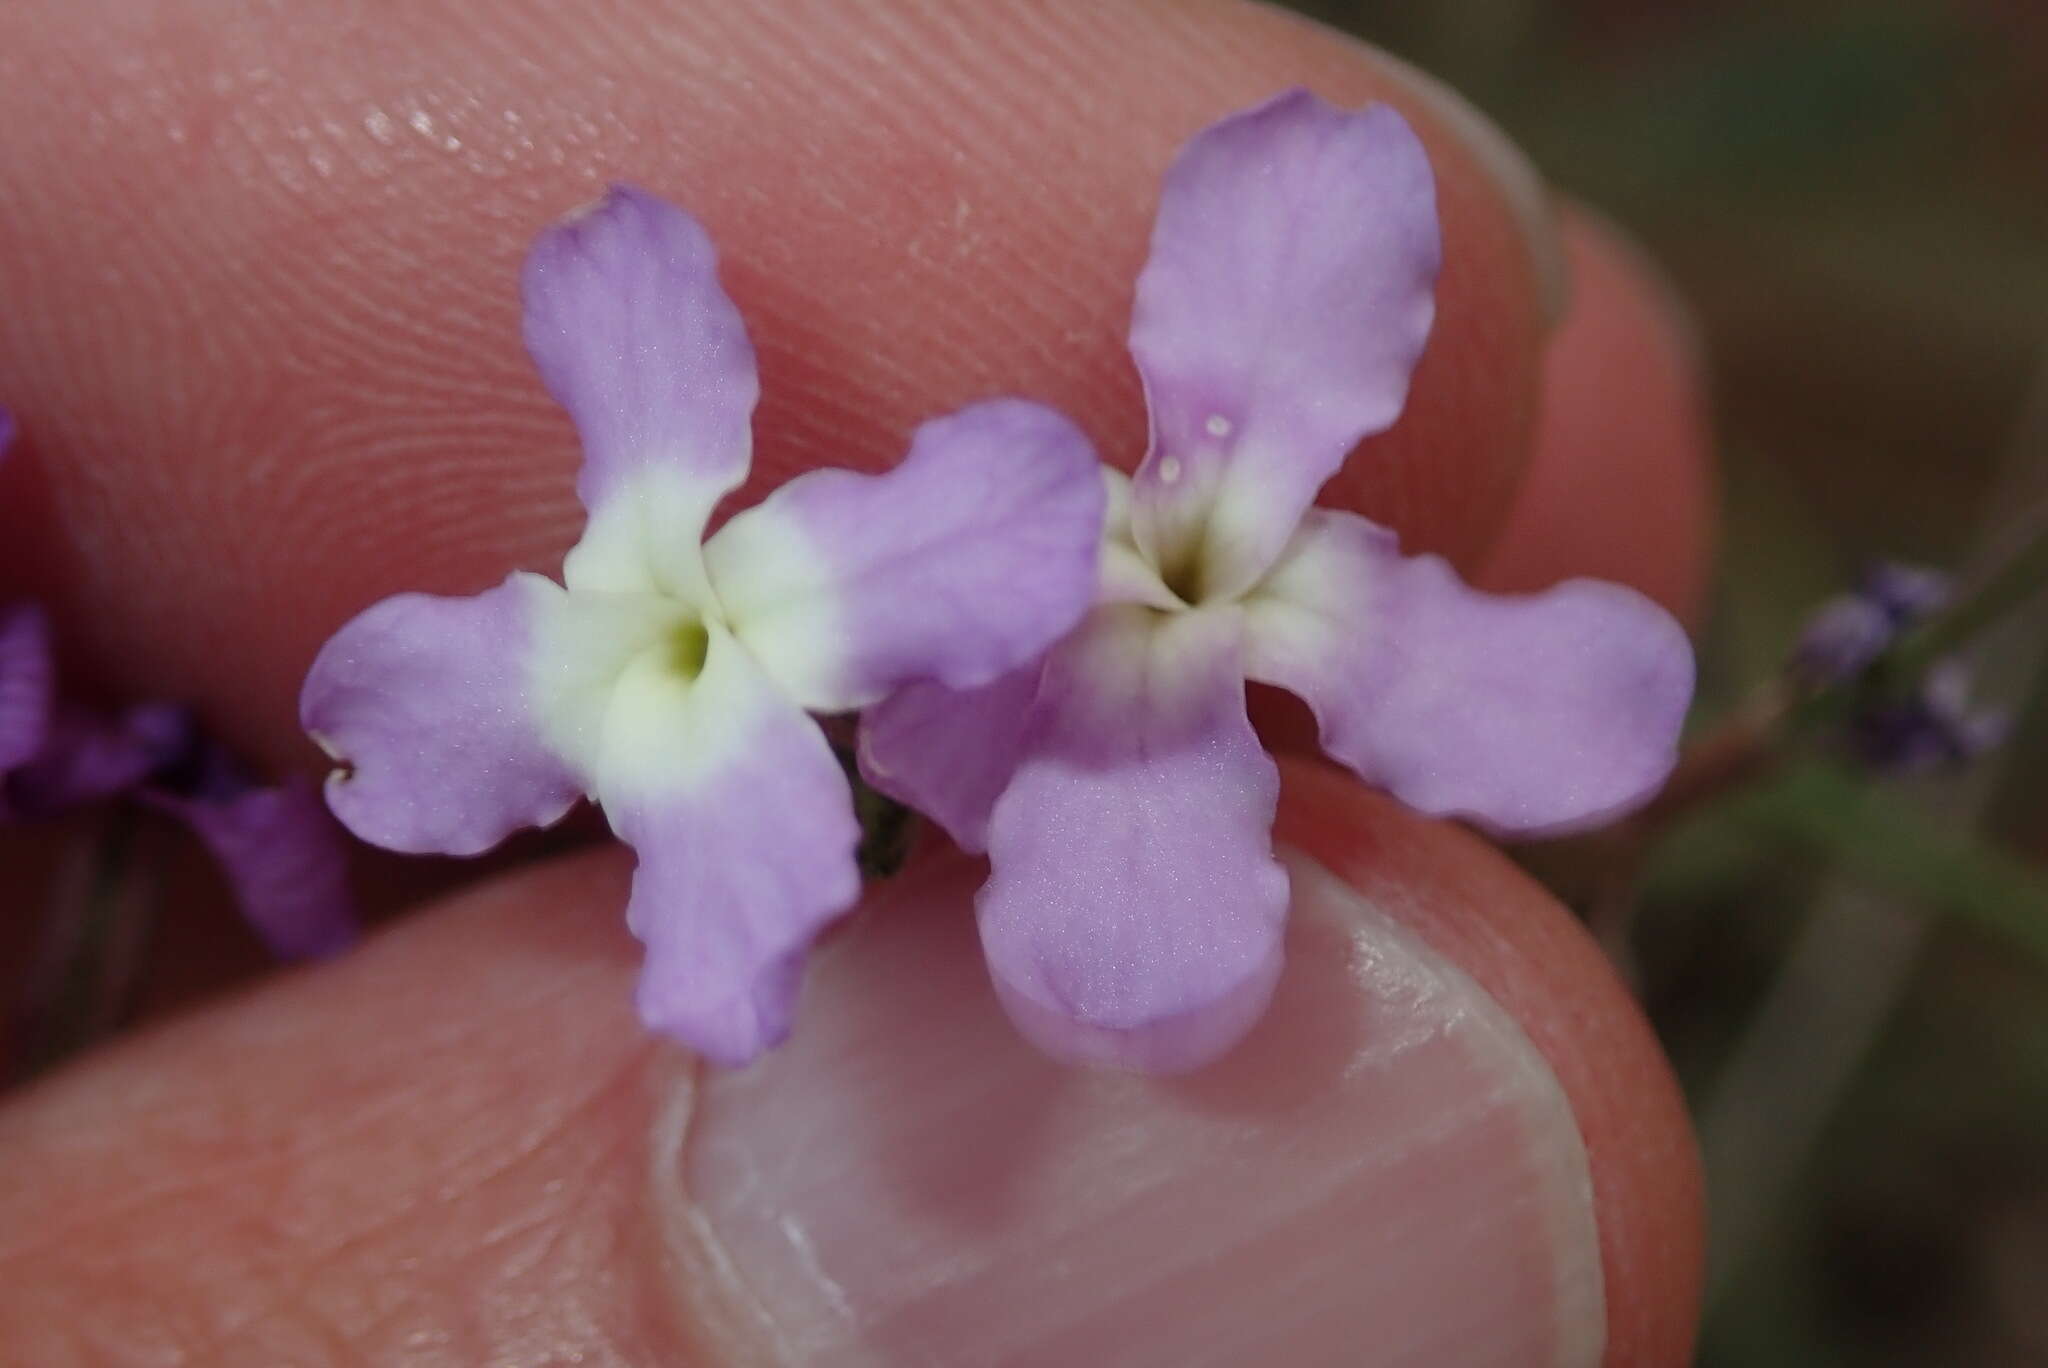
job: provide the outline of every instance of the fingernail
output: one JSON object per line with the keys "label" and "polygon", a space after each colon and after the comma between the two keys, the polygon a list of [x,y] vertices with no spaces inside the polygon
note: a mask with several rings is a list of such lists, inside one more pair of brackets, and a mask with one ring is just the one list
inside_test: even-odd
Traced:
{"label": "fingernail", "polygon": [[1516,143],[1497,124],[1453,88],[1435,76],[1374,48],[1371,54],[1420,103],[1429,109],[1449,132],[1461,139],[1502,190],[1521,228],[1531,259],[1546,327],[1556,327],[1564,317],[1570,298],[1570,270],[1560,225],[1558,208],[1543,176]]}
{"label": "fingernail", "polygon": [[709,1076],[667,1154],[730,1300],[747,1308],[771,1353],[790,1364],[1317,1364],[1596,1365],[1604,1342],[1604,1300],[1586,1154],[1560,1084],[1514,1021],[1466,975],[1318,865],[1288,856],[1295,892],[1287,970],[1271,1013],[1237,1052],[1204,1073],[1173,1082],[1056,1068],[1021,1043],[1000,1013],[980,962],[970,903],[982,866],[945,857],[896,880],[814,963],[795,1037],[753,1069]]}

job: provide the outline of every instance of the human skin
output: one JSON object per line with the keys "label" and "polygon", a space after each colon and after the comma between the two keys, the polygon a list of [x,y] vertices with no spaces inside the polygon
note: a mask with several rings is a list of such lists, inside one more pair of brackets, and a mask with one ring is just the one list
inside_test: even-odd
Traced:
{"label": "human skin", "polygon": [[[1195,128],[1293,83],[1346,103],[1391,99],[1423,133],[1438,173],[1447,253],[1438,324],[1402,423],[1360,450],[1326,496],[1506,584],[1593,570],[1695,606],[1708,523],[1693,363],[1660,287],[1607,229],[1565,218],[1463,111],[1375,53],[1273,11],[1237,4],[658,3],[347,6],[93,2],[27,6],[0,57],[0,382],[28,437],[0,482],[0,582],[39,594],[66,627],[66,669],[108,694],[192,699],[217,729],[274,768],[317,768],[294,725],[296,685],[319,642],[361,605],[401,588],[464,592],[557,558],[575,532],[572,437],[519,354],[513,277],[531,232],[617,175],[677,198],[708,224],[762,358],[755,492],[811,465],[888,466],[918,419],[999,391],[1066,409],[1127,469],[1143,450],[1143,411],[1122,338],[1160,170]],[[1290,969],[1272,1019],[1214,1072],[1173,1084],[1054,1071],[1002,1027],[967,932],[973,867],[934,851],[819,954],[792,1045],[754,1072],[708,1076],[634,1026],[617,851],[503,867],[423,906],[409,876],[367,859],[373,902],[407,915],[348,960],[238,993],[86,1059],[0,1107],[0,1340],[37,1363],[236,1362],[1148,1361],[1186,1334],[1284,1362],[1685,1362],[1695,1320],[1702,1219],[1697,1170],[1673,1083],[1629,998],[1564,910],[1469,834],[1416,818],[1306,760],[1287,763],[1279,837],[1299,865]],[[1640,492],[1589,517],[1568,492],[1628,477]],[[1586,383],[1605,354],[1646,368],[1628,383]],[[1642,507],[1690,535],[1635,536]]]}

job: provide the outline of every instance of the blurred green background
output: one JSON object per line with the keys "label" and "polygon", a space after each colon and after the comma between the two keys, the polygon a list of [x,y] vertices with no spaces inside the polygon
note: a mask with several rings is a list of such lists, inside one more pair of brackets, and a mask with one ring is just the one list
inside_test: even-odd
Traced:
{"label": "blurred green background", "polygon": [[[2048,496],[2048,0],[1776,0],[1436,0],[1435,4],[1297,3],[1443,76],[1503,124],[1561,190],[1598,205],[1650,245],[1697,314],[1710,351],[1725,503],[1722,560],[1703,666],[1705,725],[1777,670],[1804,614],[1876,554],[1960,569],[1980,564],[2022,506]],[[1715,1228],[1702,1364],[2048,1364],[2048,967],[2041,934],[1993,935],[1955,912],[1965,902],[2014,924],[2048,927],[2048,906],[1972,862],[1964,839],[2034,862],[2048,854],[2048,710],[2039,655],[2048,624],[2038,603],[1979,653],[1985,695],[2020,712],[2019,735],[2001,756],[1964,776],[1886,786],[1890,830],[1838,811],[1819,816],[1833,836],[1807,841],[1740,811],[1697,820],[1661,848],[1630,926],[1609,929],[1680,1072],[1701,1127]]]}

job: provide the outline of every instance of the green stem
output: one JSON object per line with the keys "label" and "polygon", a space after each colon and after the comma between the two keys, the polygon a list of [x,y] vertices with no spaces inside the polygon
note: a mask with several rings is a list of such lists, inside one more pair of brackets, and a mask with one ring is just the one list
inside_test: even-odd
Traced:
{"label": "green stem", "polygon": [[2028,863],[1964,831],[1949,830],[1924,820],[1914,809],[1830,766],[1809,765],[1798,767],[1758,796],[1750,813],[1759,823],[1829,855],[1853,876],[1872,886],[1897,890],[2048,964],[2048,881]]}
{"label": "green stem", "polygon": [[1901,637],[1862,671],[1798,696],[1776,681],[1762,688],[1730,719],[1688,747],[1661,795],[1628,825],[1633,837],[1647,837],[1717,798],[1776,768],[1796,746],[1850,713],[1875,689],[1896,697],[1911,692],[1938,661],[1962,647],[2048,587],[2048,509],[2042,509],[2016,547],[1952,603]]}
{"label": "green stem", "polygon": [[136,919],[148,915],[137,903],[139,817],[131,805],[117,804],[109,812],[92,842],[88,875],[81,895],[68,909],[60,903],[48,930],[43,957],[46,968],[41,983],[31,990],[24,1053],[15,1063],[16,1081],[41,1073],[105,1034],[123,1015],[134,979],[139,939],[146,930]]}

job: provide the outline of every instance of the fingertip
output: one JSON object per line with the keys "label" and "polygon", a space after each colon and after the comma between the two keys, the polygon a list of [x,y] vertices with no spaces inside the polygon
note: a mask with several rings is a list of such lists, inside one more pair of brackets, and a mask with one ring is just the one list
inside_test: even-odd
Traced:
{"label": "fingertip", "polygon": [[910,3],[885,9],[635,1],[575,11],[528,0],[481,11],[445,1],[400,7],[369,26],[344,10],[274,11],[219,2],[222,23],[172,26],[114,0],[38,10],[9,47],[0,118],[24,132],[0,148],[0,359],[48,480],[48,544],[11,542],[1,554],[77,624],[80,654],[120,691],[184,696],[276,763],[309,764],[287,704],[320,638],[368,602],[406,587],[465,592],[558,556],[575,529],[570,435],[519,352],[514,281],[524,240],[607,179],[624,176],[684,201],[712,230],[762,364],[755,489],[812,465],[888,466],[919,419],[994,393],[1027,393],[1073,414],[1117,465],[1141,455],[1146,422],[1123,335],[1162,172],[1179,143],[1208,122],[1299,83],[1350,106],[1385,98],[1408,112],[1434,161],[1446,249],[1435,330],[1401,423],[1357,454],[1326,496],[1400,527],[1412,545],[1470,558],[1498,527],[1526,456],[1542,310],[1522,214],[1458,123],[1356,43],[1250,4]]}
{"label": "fingertip", "polygon": [[1460,826],[1418,819],[1328,767],[1297,763],[1288,767],[1278,832],[1362,891],[1393,909],[1397,918],[1468,973],[1513,1016],[1548,1063],[1570,1101],[1588,1155],[1606,1291],[1607,1365],[1660,1365],[1690,1362],[1704,1270],[1705,1198],[1697,1145],[1678,1083],[1639,1007],[1582,924],[1500,853]]}
{"label": "fingertip", "polygon": [[1612,224],[1580,206],[1565,210],[1564,231],[1573,284],[1568,310],[1543,359],[1541,408],[1533,456],[1505,526],[1474,577],[1480,587],[1500,591],[1531,591],[1577,575],[1608,579],[1635,586],[1694,628],[1705,608],[1713,548],[1715,503],[1711,427],[1700,343],[1689,313],[1674,288],[1642,249]]}
{"label": "fingertip", "polygon": [[[368,1359],[423,1334],[479,1362],[516,1344],[638,1360],[708,1343],[730,1358],[774,1346],[859,1362],[1000,1357],[1013,1362],[1237,1362],[1284,1347],[1299,1361],[1592,1364],[1678,1364],[1690,1340],[1700,1243],[1697,1170],[1672,1082],[1635,1010],[1578,927],[1505,860],[1458,829],[1417,819],[1333,772],[1287,763],[1280,833],[1297,884],[1289,963],[1269,1018],[1221,1066],[1178,1081],[1061,1069],[1019,1042],[990,991],[968,913],[982,866],[954,855],[927,859],[876,894],[846,933],[816,954],[793,1039],[749,1070],[699,1072],[639,1031],[629,1008],[635,951],[620,925],[626,862],[606,853],[554,862],[461,894],[341,959],[92,1058],[0,1111],[0,1136],[22,1181],[0,1195],[0,1227],[71,1232],[0,1281],[0,1327],[54,1347],[71,1331],[201,1342],[226,1324],[281,1353],[311,1317]],[[370,1310],[397,1294],[409,1309],[401,1324]],[[119,1310],[70,1319],[113,1289]],[[254,1296],[268,1309],[256,1322],[234,1320]]]}

